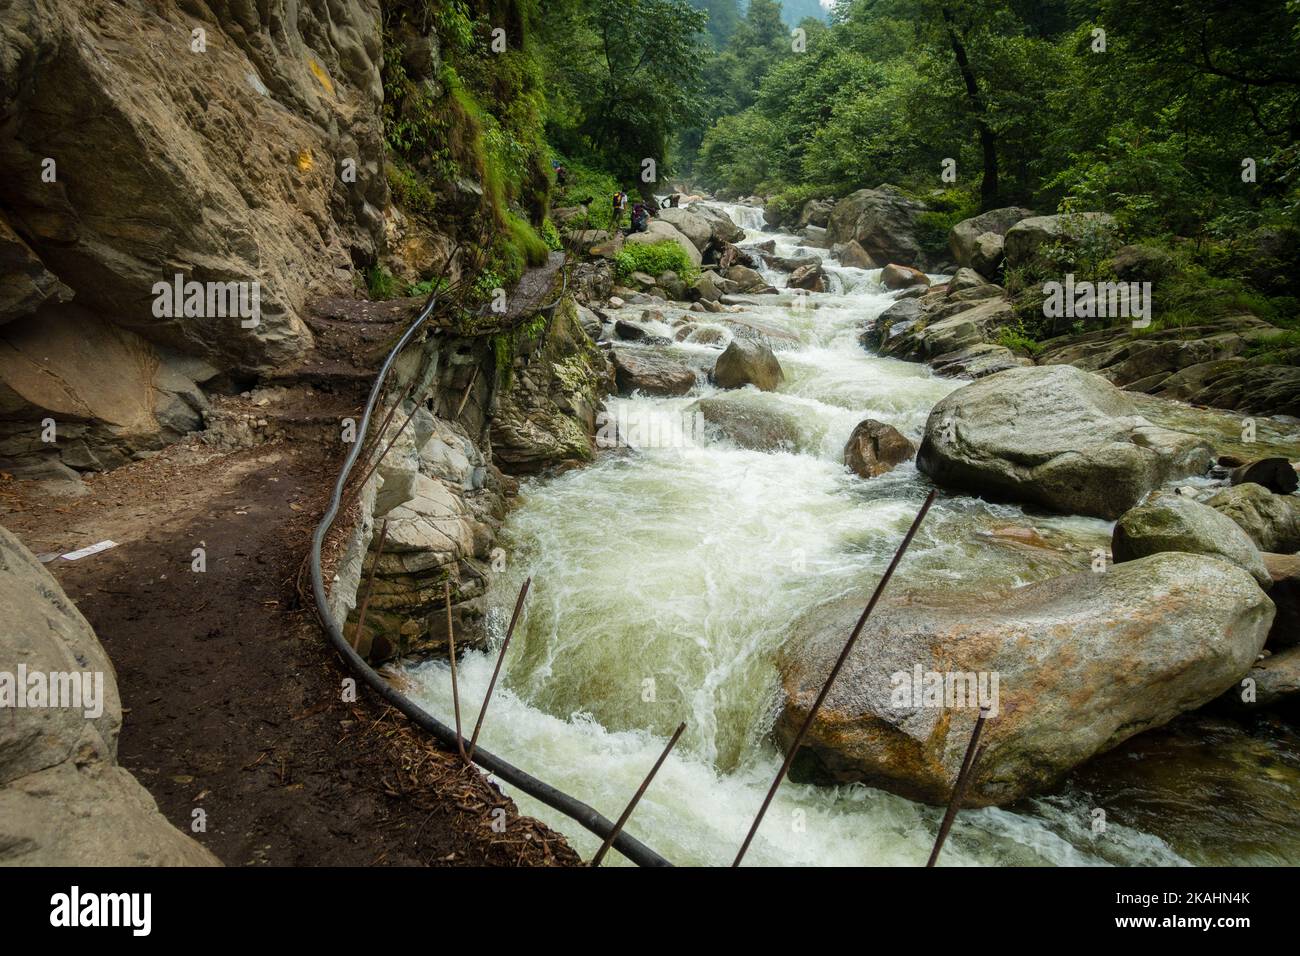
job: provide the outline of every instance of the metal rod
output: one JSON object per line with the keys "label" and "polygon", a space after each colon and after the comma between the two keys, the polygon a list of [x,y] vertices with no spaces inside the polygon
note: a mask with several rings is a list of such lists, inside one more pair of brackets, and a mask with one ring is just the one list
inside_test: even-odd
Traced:
{"label": "metal rod", "polygon": [[941,850],[955,819],[956,814],[973,777],[975,768],[984,748],[978,745],[987,713],[982,708],[975,724],[957,777],[954,783],[952,794],[926,867],[933,867],[936,863]]}
{"label": "metal rod", "polygon": [[468,759],[472,760],[488,705],[494,690],[506,653],[523,605],[531,584],[531,576],[525,580],[519,592],[511,619],[508,626],[500,652],[473,731],[468,752]]}
{"label": "metal rod", "polygon": [[458,685],[451,598],[450,575],[444,582],[445,592],[451,678],[457,742],[457,746],[462,760],[469,765],[469,760],[465,750],[462,731],[461,714]]}
{"label": "metal rod", "polygon": [[662,765],[686,728],[686,722],[681,722],[672,737],[608,835],[591,862],[591,867],[598,867],[615,839],[619,834]]}
{"label": "metal rod", "polygon": [[473,372],[467,385],[454,415],[451,421],[458,421],[470,395],[472,389],[477,379],[481,365],[475,365]]}
{"label": "metal rod", "polygon": [[354,630],[354,639],[351,643],[355,649],[360,638],[377,570],[378,564],[386,538],[388,523],[389,518],[385,517],[382,522],[380,535],[363,597],[358,610],[358,617],[356,626]]}
{"label": "metal rod", "polygon": [[810,709],[790,746],[782,764],[732,865],[737,868],[743,859],[776,793],[788,772],[794,758],[841,669],[845,663],[863,628],[897,567],[936,498],[937,490],[932,490],[925,501],[877,586],[839,656],[813,705]]}

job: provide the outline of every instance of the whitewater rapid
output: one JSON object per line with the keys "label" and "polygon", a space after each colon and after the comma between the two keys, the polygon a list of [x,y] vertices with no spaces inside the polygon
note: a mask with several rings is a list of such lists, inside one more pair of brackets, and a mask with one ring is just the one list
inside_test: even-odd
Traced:
{"label": "whitewater rapid", "polygon": [[[858,342],[863,325],[895,301],[874,271],[851,269],[824,258],[834,291],[808,296],[758,296],[747,312],[795,336],[773,342],[787,379],[776,393],[729,393],[729,400],[750,402],[798,417],[799,451],[747,451],[714,436],[692,446],[603,453],[588,467],[525,483],[500,540],[510,558],[490,594],[497,636],[523,578],[532,576],[532,590],[482,733],[485,747],[616,818],[681,720],[689,727],[629,823],[627,830],[679,865],[729,865],[781,761],[768,736],[780,702],[775,655],[798,618],[827,600],[874,584],[930,487],[911,463],[867,482],[845,470],[842,450],[854,426],[867,416],[885,421],[918,442],[931,406],[962,382],[935,376],[926,367],[869,354]],[[1109,541],[1110,524],[1087,518],[1028,516],[1018,507],[941,496],[890,587],[898,589],[968,588],[978,593],[1088,567],[1090,550]],[[864,786],[821,787],[786,782],[747,857],[747,865],[922,865],[943,812]],[[944,850],[944,865],[1105,864],[1183,864],[1187,859],[1159,837],[1113,823],[1098,834],[1087,794],[1069,790],[1011,809],[963,811]],[[406,670],[416,698],[445,719],[453,711],[448,666],[432,661]],[[760,233],[762,210],[733,205],[728,211],[748,232],[745,245],[775,238],[777,256],[829,255],[789,235]],[[458,669],[462,701],[481,701],[495,660],[495,648],[466,655]],[[677,414],[716,389],[703,383],[687,398],[611,398],[608,411]],[[514,791],[520,809],[555,826],[588,858],[600,842],[567,818]],[[666,348],[689,364],[711,363],[719,348],[680,342]],[[1024,548],[1002,531],[1032,527],[1052,548]],[[763,270],[772,285],[784,286],[784,273]],[[471,703],[463,719],[471,726],[478,709]],[[635,320],[645,305],[624,311]],[[689,315],[707,326],[712,316]]]}

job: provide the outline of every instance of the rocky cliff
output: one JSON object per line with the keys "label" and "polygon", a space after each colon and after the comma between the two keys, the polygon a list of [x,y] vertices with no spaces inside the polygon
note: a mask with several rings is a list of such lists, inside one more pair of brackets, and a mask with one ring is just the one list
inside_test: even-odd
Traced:
{"label": "rocky cliff", "polygon": [[[8,173],[0,190],[0,462],[10,472],[38,476],[112,467],[200,425],[205,385],[244,379],[270,368],[292,364],[313,342],[303,316],[308,295],[350,289],[355,264],[375,259],[388,192],[383,170],[380,8],[377,0],[302,4],[286,0],[3,0],[0,4],[0,162]],[[156,284],[175,281],[206,283],[204,301],[195,308],[160,307]],[[239,283],[257,305],[233,316],[208,297]]]}

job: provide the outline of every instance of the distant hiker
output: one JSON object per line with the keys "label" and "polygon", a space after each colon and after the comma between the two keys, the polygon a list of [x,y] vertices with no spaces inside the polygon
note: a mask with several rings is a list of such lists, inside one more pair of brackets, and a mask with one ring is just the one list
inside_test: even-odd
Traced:
{"label": "distant hiker", "polygon": [[623,213],[626,207],[627,197],[626,193],[620,190],[615,193],[613,199],[613,225],[616,229],[621,225]]}
{"label": "distant hiker", "polygon": [[557,165],[555,168],[556,183],[562,188],[567,185],[567,169],[562,165]]}
{"label": "distant hiker", "polygon": [[633,208],[631,223],[631,233],[647,232],[648,227],[649,211],[643,202],[637,202]]}

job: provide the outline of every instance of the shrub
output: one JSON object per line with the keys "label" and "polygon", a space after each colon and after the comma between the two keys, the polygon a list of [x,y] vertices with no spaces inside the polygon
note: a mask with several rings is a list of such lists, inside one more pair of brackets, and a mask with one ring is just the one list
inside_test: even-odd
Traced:
{"label": "shrub", "polygon": [[650,244],[627,244],[614,260],[615,271],[620,279],[626,280],[635,272],[642,272],[656,277],[667,271],[672,271],[689,284],[698,277],[698,270],[683,248],[674,241],[667,240]]}
{"label": "shrub", "polygon": [[397,281],[392,275],[387,268],[381,265],[373,265],[366,271],[366,284],[369,295],[372,300],[383,300],[397,297],[399,293]]}

